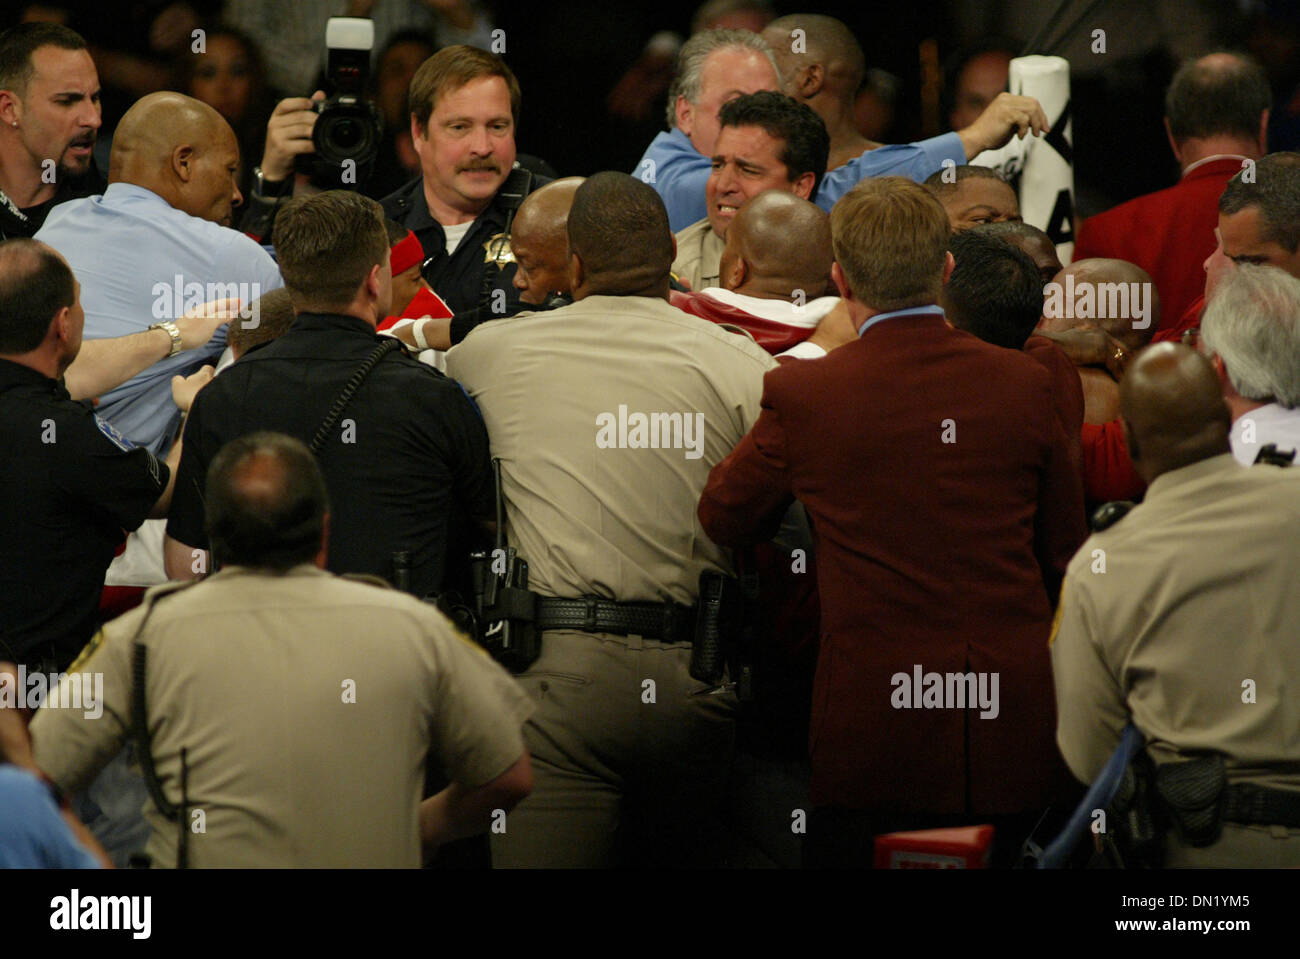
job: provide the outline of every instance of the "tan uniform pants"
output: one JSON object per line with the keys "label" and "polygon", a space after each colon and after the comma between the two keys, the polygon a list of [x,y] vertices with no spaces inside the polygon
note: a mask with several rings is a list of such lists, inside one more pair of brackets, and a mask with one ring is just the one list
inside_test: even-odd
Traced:
{"label": "tan uniform pants", "polygon": [[1237,824],[1229,822],[1224,824],[1223,833],[1218,842],[1203,848],[1194,848],[1181,843],[1176,835],[1171,833],[1166,840],[1165,868],[1300,868],[1300,829],[1288,829],[1273,826]]}
{"label": "tan uniform pants", "polygon": [[734,693],[691,695],[709,687],[689,678],[690,645],[668,645],[641,638],[558,630],[544,632],[539,660],[517,679],[538,705],[524,729],[535,777],[535,791],[507,816],[504,830],[490,833],[494,867],[700,866],[718,842],[719,820],[734,743],[734,721],[737,703]]}

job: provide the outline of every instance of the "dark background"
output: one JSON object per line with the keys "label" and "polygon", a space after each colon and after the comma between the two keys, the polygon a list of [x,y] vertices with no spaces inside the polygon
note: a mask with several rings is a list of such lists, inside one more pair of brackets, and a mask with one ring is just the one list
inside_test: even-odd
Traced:
{"label": "dark background", "polygon": [[[837,16],[853,30],[864,48],[868,68],[886,71],[898,79],[899,94],[892,126],[877,138],[887,142],[908,142],[946,130],[946,111],[939,114],[941,125],[923,123],[921,50],[926,41],[937,47],[937,62],[951,71],[964,51],[999,36],[1015,42],[1015,51],[1065,55],[1071,62],[1073,134],[1078,213],[1086,216],[1128,198],[1173,184],[1178,174],[1161,125],[1163,93],[1180,57],[1224,49],[1245,49],[1261,58],[1274,86],[1275,101],[1270,150],[1300,146],[1300,0],[900,0],[852,3],[829,0],[772,3],[775,13],[818,12]],[[505,56],[523,87],[523,110],[517,140],[519,150],[546,159],[561,174],[588,174],[602,169],[633,170],[650,140],[663,129],[663,96],[646,119],[634,122],[615,118],[606,110],[606,97],[640,55],[647,40],[661,29],[687,35],[697,0],[481,0],[506,36]],[[146,50],[149,22],[173,0],[46,0],[35,4],[14,4],[4,21],[11,22],[25,7],[63,8],[90,42],[115,49]],[[105,90],[105,135],[130,101]],[[220,15],[223,0],[187,0],[208,23]],[[1098,27],[1107,30],[1108,52],[1100,57],[1089,51],[1089,36]],[[285,4],[319,2],[315,0],[284,0]]]}

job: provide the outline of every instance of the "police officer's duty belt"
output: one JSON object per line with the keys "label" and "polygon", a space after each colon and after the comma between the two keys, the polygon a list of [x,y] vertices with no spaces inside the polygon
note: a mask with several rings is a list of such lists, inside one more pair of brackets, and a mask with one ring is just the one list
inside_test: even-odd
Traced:
{"label": "police officer's duty belt", "polygon": [[537,630],[570,629],[596,633],[611,633],[621,635],[635,635],[668,643],[693,642],[695,632],[696,608],[673,603],[616,602],[592,596],[576,598],[539,597],[537,601],[535,623]]}
{"label": "police officer's duty belt", "polygon": [[1239,783],[1227,786],[1225,804],[1222,818],[1226,821],[1241,824],[1277,825],[1289,828],[1300,828],[1300,792],[1264,787],[1249,783]]}

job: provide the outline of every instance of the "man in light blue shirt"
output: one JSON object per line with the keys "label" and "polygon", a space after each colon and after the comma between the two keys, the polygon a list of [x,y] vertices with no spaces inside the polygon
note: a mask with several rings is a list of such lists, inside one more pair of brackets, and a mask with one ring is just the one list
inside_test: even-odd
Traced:
{"label": "man in light blue shirt", "polygon": [[[125,336],[158,325],[173,337],[173,353],[100,397],[97,413],[133,442],[161,455],[172,444],[181,416],[171,399],[171,378],[189,374],[220,356],[226,342],[223,327],[205,347],[179,355],[181,337],[168,328],[188,310],[209,300],[238,297],[245,306],[283,284],[274,261],[256,242],[229,227],[232,207],[243,200],[234,181],[240,158],[234,132],[214,109],[181,94],[165,92],[142,97],[124,116],[114,136],[108,186],[103,195],[69,202],[54,209],[37,236],[64,255],[81,283],[87,339]],[[232,321],[255,323],[255,316]]]}
{"label": "man in light blue shirt", "polygon": [[[698,33],[683,46],[679,59],[679,71],[669,95],[669,131],[655,137],[633,174],[653,186],[666,203],[672,231],[677,232],[706,217],[705,185],[712,169],[712,158],[719,130],[718,108],[734,97],[760,90],[779,91],[783,88],[771,48],[760,36],[742,31],[716,30]],[[1045,133],[1049,125],[1040,105],[1033,98],[1001,94],[969,128],[911,144],[884,146],[867,151],[825,175],[813,200],[828,213],[838,199],[864,178],[899,174],[920,183],[950,160],[953,166],[963,165],[983,151],[1000,147],[1014,134]]]}

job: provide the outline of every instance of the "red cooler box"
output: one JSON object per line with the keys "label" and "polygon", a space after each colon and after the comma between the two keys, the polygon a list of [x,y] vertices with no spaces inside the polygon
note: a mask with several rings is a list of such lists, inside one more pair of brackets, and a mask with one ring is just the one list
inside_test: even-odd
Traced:
{"label": "red cooler box", "polygon": [[994,830],[992,824],[967,827],[901,832],[876,836],[874,850],[874,869],[982,869],[988,867]]}

